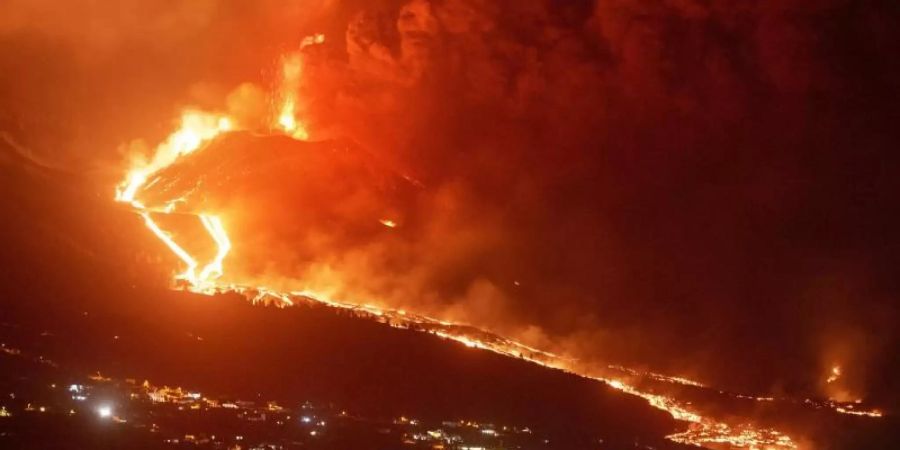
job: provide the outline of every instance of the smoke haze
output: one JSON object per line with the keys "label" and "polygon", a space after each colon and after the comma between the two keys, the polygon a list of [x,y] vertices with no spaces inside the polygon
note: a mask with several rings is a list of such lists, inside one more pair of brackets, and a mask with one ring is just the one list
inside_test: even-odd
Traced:
{"label": "smoke haze", "polygon": [[[859,396],[894,391],[897,307],[896,176],[896,109],[898,74],[897,7],[891,1],[768,1],[726,4],[696,0],[495,2],[476,0],[350,2],[78,1],[63,9],[54,1],[13,0],[0,20],[0,127],[33,150],[34,158],[115,183],[128,151],[158,142],[171,130],[172,119],[184,105],[228,109],[256,117],[272,107],[265,95],[276,82],[280,54],[296,50],[303,36],[323,32],[327,43],[306,51],[301,114],[314,138],[353,141],[385,166],[416,181],[393,203],[351,183],[333,193],[339,204],[308,203],[260,189],[234,200],[235,222],[260,226],[251,232],[234,231],[241,275],[325,291],[352,301],[371,301],[479,325],[578,357],[582,362],[638,364],[746,390],[817,390],[835,362],[848,367],[844,389]],[[398,233],[345,234],[315,217],[368,218],[383,204],[385,217],[399,222]],[[341,184],[340,176],[321,175],[322,182]],[[301,189],[288,178],[285,191]]]}

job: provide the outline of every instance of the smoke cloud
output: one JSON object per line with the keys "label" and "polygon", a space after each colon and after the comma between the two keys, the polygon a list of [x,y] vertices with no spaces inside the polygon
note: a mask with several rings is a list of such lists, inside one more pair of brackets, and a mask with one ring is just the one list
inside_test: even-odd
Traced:
{"label": "smoke cloud", "polygon": [[[302,203],[288,195],[233,200],[239,223],[259,225],[267,220],[279,226],[235,232],[242,275],[293,288],[313,288],[347,300],[376,302],[482,326],[594,363],[641,365],[746,389],[819,390],[829,367],[838,362],[847,367],[847,389],[859,395],[897,390],[887,379],[896,345],[896,310],[897,220],[890,213],[898,186],[894,176],[896,132],[890,117],[898,89],[896,9],[890,1],[767,1],[744,4],[683,0],[545,2],[541,1],[427,0],[366,2],[170,2],[85,2],[77,19],[51,2],[14,1],[0,27],[0,124],[63,166],[112,174],[120,165],[119,144],[139,136],[156,143],[168,132],[171,118],[185,104],[258,112],[270,107],[261,98],[277,77],[276,61],[309,33],[325,32],[326,43],[306,51],[301,111],[313,139],[354,141],[384,166],[415,181],[393,202],[347,182],[338,204]],[[313,218],[368,219],[379,209],[400,227],[359,236]],[[340,177],[321,176],[321,182],[341,184]]]}

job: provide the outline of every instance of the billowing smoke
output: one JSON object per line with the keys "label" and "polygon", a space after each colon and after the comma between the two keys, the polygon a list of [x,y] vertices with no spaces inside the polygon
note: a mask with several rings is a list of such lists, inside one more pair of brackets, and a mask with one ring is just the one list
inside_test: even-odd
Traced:
{"label": "billowing smoke", "polygon": [[[889,119],[898,91],[896,8],[888,1],[772,1],[726,4],[696,0],[596,1],[541,1],[431,0],[364,2],[209,2],[184,4],[148,1],[117,2],[100,9],[91,1],[83,21],[76,21],[49,2],[18,2],[0,25],[5,52],[0,60],[4,126],[32,139],[32,147],[62,152],[58,161],[117,161],[110,149],[139,135],[152,142],[165,134],[177,108],[189,103],[236,110],[255,104],[277,76],[276,59],[308,33],[325,32],[326,44],[308,50],[299,98],[312,138],[355,142],[384,166],[412,180],[397,205],[346,186],[341,203],[235,199],[242,216],[262,214],[280,227],[234,231],[242,275],[287,287],[317,289],[351,301],[382,303],[483,326],[596,363],[639,364],[747,389],[812,389],[820,387],[834,363],[845,367],[847,391],[889,389],[890,355],[896,348],[896,254],[893,165],[894,125]],[[398,222],[397,229],[361,235],[342,231],[333,218],[367,218],[383,205],[384,218]],[[38,65],[39,74],[14,71],[23,57]],[[243,81],[255,82],[230,95]]]}

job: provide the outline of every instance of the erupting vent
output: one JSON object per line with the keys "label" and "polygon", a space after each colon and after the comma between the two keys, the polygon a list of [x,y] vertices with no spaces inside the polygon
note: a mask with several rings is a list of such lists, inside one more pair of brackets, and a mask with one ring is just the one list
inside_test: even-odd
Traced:
{"label": "erupting vent", "polygon": [[[185,266],[175,278],[193,292],[205,294],[236,292],[246,295],[255,303],[273,304],[282,307],[307,302],[353,311],[396,327],[418,329],[473,347],[527,360],[540,365],[567,371],[573,371],[569,360],[472,327],[402,311],[381,308],[362,303],[340,302],[314,291],[278,292],[264,287],[218,282],[227,269],[227,258],[233,245],[225,221],[218,211],[189,211],[207,232],[216,249],[210,260],[202,261],[158,224],[158,216],[176,211],[187,199],[180,197],[157,199],[151,204],[143,202],[141,192],[162,181],[164,169],[212,148],[205,147],[222,135],[240,129],[235,119],[226,115],[187,109],[182,115],[179,128],[157,147],[151,158],[131,168],[116,192],[116,200],[130,205],[143,219],[148,229],[162,241]],[[622,379],[586,373],[577,374],[600,381],[617,390],[643,398],[652,406],[669,413],[676,419],[690,423],[686,431],[668,436],[672,441],[696,445],[722,445],[740,448],[797,448],[797,443],[782,432],[749,424],[730,424],[703,415],[688,404],[671,397],[639,389]],[[281,104],[271,121],[275,133],[298,140],[308,140],[309,132],[297,115],[297,87],[303,71],[303,59],[294,55],[283,59],[282,85],[277,95]],[[688,379],[649,374],[656,381],[701,387],[700,383]],[[879,416],[878,411],[856,411],[836,403],[827,406],[836,411],[852,414]],[[325,41],[319,34],[304,41],[304,45],[313,45]],[[841,375],[840,367],[835,367],[827,382],[835,382]],[[398,225],[393,220],[384,219],[380,222],[390,229]],[[623,368],[612,368],[618,372],[636,376],[635,371]],[[772,397],[741,397],[757,401],[773,401]],[[266,148],[258,148],[257,152],[266,152]]]}

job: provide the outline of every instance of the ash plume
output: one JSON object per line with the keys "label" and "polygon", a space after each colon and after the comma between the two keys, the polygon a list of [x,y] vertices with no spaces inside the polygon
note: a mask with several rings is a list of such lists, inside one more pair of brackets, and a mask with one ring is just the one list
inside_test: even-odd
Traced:
{"label": "ash plume", "polygon": [[[325,32],[326,44],[309,50],[299,94],[312,139],[352,142],[386,169],[410,180],[397,205],[362,189],[341,191],[342,201],[301,203],[263,189],[231,200],[238,221],[254,228],[237,232],[232,275],[295,289],[311,288],[353,301],[376,302],[481,326],[593,363],[645,364],[660,370],[752,389],[817,389],[835,359],[847,367],[848,388],[862,395],[890,369],[889,354],[896,343],[896,280],[889,269],[897,264],[896,218],[889,214],[898,185],[894,178],[896,131],[890,118],[898,87],[896,8],[889,1],[761,2],[727,5],[697,0],[492,2],[476,0],[349,2],[219,2],[211,0],[179,6],[149,1],[118,2],[110,10],[87,7],[84,19],[98,23],[87,32],[47,2],[16,2],[0,25],[6,56],[0,57],[0,120],[5,130],[28,137],[30,145],[78,169],[114,166],[120,156],[110,150],[136,136],[159,142],[175,110],[188,103],[261,113],[271,106],[257,93],[274,82],[274,62],[308,33]],[[360,236],[312,219],[366,220],[379,210],[399,228]],[[11,70],[24,58],[37,59],[45,80]],[[287,192],[300,183],[286,176],[279,184]],[[253,82],[229,97],[233,86]]]}

